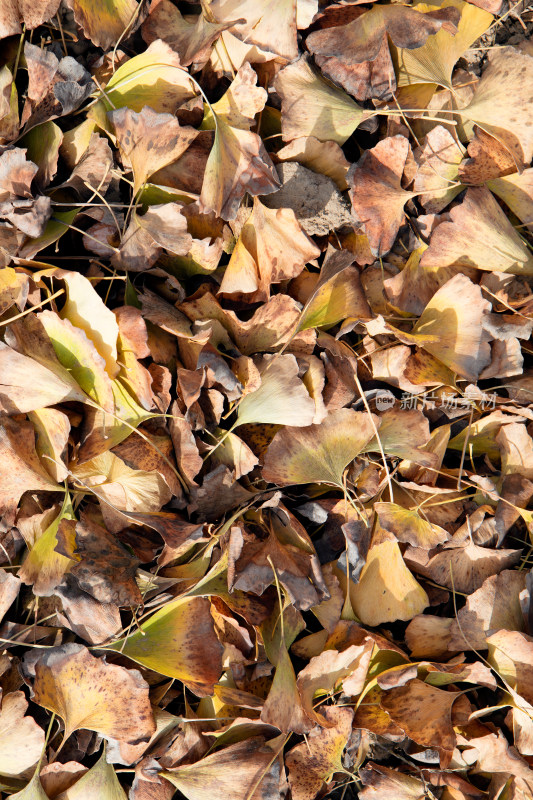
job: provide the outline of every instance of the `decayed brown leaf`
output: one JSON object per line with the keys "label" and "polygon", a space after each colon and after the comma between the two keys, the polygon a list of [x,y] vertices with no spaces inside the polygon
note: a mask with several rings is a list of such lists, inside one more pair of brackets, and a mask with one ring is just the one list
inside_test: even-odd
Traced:
{"label": "decayed brown leaf", "polygon": [[[429,36],[434,35],[441,27],[453,34],[457,31],[456,25],[460,17],[459,11],[452,6],[422,13],[417,10],[404,6],[383,6],[376,4],[371,9],[347,24],[324,29],[311,34],[305,41],[311,52],[318,57],[317,62],[326,75],[359,99],[390,97],[396,86],[396,79],[388,48],[388,38],[398,47],[410,50],[420,48]],[[361,91],[360,84],[362,76],[360,66],[365,62],[374,62],[378,60],[378,69],[371,69],[371,92]]]}

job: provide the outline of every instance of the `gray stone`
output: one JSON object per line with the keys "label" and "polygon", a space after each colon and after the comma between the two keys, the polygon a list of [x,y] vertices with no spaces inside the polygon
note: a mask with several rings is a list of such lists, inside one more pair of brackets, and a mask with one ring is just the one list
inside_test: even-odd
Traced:
{"label": "gray stone", "polygon": [[276,192],[260,198],[262,203],[271,208],[289,208],[293,210],[302,227],[308,235],[326,235],[331,231],[354,223],[349,202],[340,192],[333,180],[328,177],[310,170],[295,162],[286,162],[275,165],[283,186]]}

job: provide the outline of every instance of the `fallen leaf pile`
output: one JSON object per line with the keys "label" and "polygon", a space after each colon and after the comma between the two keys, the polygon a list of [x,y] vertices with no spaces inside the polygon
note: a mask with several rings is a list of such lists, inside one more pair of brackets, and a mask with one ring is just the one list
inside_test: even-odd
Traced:
{"label": "fallen leaf pile", "polygon": [[21,800],[350,800],[526,800],[533,797],[533,51],[531,9],[494,0],[443,0],[439,3],[291,0],[1,0],[0,25],[0,793]]}

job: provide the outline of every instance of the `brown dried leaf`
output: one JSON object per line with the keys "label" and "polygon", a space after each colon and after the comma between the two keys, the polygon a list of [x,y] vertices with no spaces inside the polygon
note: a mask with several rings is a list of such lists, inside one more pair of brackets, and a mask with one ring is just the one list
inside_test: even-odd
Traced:
{"label": "brown dried leaf", "polygon": [[138,113],[126,107],[108,112],[108,116],[113,126],[122,157],[126,165],[131,167],[134,177],[133,191],[136,195],[149,177],[165,166],[177,160],[187,149],[199,133],[191,126],[181,126],[176,118],[170,114],[162,114],[155,112],[150,106],[146,106]]}
{"label": "brown dried leaf", "polygon": [[404,204],[417,193],[404,191],[401,184],[402,177],[410,151],[409,141],[404,137],[399,135],[394,137],[388,137],[369,150],[351,167],[347,175],[354,216],[366,233],[372,252],[379,257],[388,252],[394,243],[398,231],[404,220]]}
{"label": "brown dried leaf", "polygon": [[131,743],[150,738],[155,729],[152,710],[148,695],[148,685],[137,670],[129,670],[93,657],[84,646],[72,643],[49,649],[35,664],[34,702],[58,714],[65,724],[65,739],[78,729],[94,730],[104,736]]}

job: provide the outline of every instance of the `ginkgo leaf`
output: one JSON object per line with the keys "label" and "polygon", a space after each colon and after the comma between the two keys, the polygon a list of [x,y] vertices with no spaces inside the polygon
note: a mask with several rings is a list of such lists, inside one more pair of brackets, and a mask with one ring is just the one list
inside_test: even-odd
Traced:
{"label": "ginkgo leaf", "polygon": [[[223,309],[211,293],[207,292],[200,297],[188,300],[179,307],[191,320],[198,321],[206,320],[219,322],[228,333],[240,352],[245,356],[276,350],[287,342],[298,321],[300,314],[300,307],[297,302],[287,295],[281,294],[274,295],[261,305],[249,320],[241,321],[234,311]],[[296,335],[293,340],[294,347],[305,348],[304,339]],[[211,341],[214,345],[213,335]]]}
{"label": "ginkgo leaf", "polygon": [[257,74],[248,62],[240,68],[226,93],[216,102],[206,109],[201,129],[214,129],[216,125],[215,116],[217,120],[221,119],[231,127],[243,130],[249,130],[254,123],[256,115],[262,111],[268,98],[267,92],[262,88],[257,86]]}
{"label": "ginkgo leaf", "polygon": [[463,203],[450,210],[450,222],[446,221],[437,226],[430,239],[430,245],[421,258],[421,266],[443,267],[452,265],[460,267],[473,267],[490,271],[529,275],[533,274],[533,256],[509,221],[488,189],[484,187],[468,189]]}
{"label": "ginkgo leaf", "polygon": [[11,795],[15,800],[49,800],[49,796],[45,793],[40,779],[39,772],[40,765],[39,763],[32,778],[22,790]]}
{"label": "ginkgo leaf", "polygon": [[90,459],[119,444],[143,422],[155,416],[139,405],[121,381],[117,379],[111,383],[113,399],[113,411],[108,414],[99,409],[89,409],[86,415],[86,426],[84,430],[85,435],[78,454],[79,463]]}
{"label": "ginkgo leaf", "polygon": [[131,468],[120,458],[112,452],[108,451],[75,467],[71,473],[74,480],[93,491],[96,496],[102,499],[103,503],[107,503],[113,508],[126,511],[134,511],[157,512],[172,496],[170,489],[161,474],[155,471],[150,472]]}
{"label": "ginkgo leaf", "polygon": [[399,45],[395,55],[398,66],[398,85],[402,86],[417,83],[433,83],[452,89],[452,73],[457,61],[488,28],[493,20],[493,15],[468,2],[461,0],[445,0],[440,6],[417,3],[412,10],[426,13],[438,9],[457,9],[456,32],[451,31],[444,26],[434,36],[430,36],[425,43],[415,49],[404,49],[404,45]]}
{"label": "ginkgo leaf", "polygon": [[305,426],[311,423],[315,412],[315,405],[304,384],[298,377],[299,368],[295,356],[286,354],[269,360],[265,358],[260,369],[261,383],[258,389],[244,396],[238,407],[238,414],[237,425],[242,425],[250,423],[260,423]]}
{"label": "ginkgo leaf", "polygon": [[449,692],[429,685],[416,678],[403,686],[392,688],[383,695],[381,705],[410,738],[422,746],[433,747],[439,752],[442,766],[448,766],[457,739],[452,722],[452,707],[459,696],[459,692]]}
{"label": "ginkgo leaf", "polygon": [[376,146],[365,152],[358,162],[352,165],[347,175],[354,215],[361,224],[368,239],[371,250],[378,257],[388,252],[391,248],[404,218],[404,204],[417,194],[402,189],[401,180],[410,150],[409,142],[404,136],[398,135],[381,140]]}
{"label": "ginkgo leaf", "polygon": [[105,662],[91,655],[88,649],[81,645],[71,643],[48,649],[35,664],[34,702],[58,714],[65,724],[65,740],[75,731],[81,729],[93,730],[104,736],[131,743],[150,738],[155,729],[152,710],[148,694],[148,685],[137,670],[128,670],[123,667]]}
{"label": "ginkgo leaf", "polygon": [[106,131],[109,126],[107,112],[127,106],[131,111],[140,112],[147,105],[156,112],[174,114],[179,105],[196,95],[187,72],[182,66],[176,53],[164,41],[156,40],[142,53],[135,56],[119,66],[106,85],[105,94],[89,112],[89,118],[95,120]]}
{"label": "ginkgo leaf", "polygon": [[[49,341],[48,345],[52,351],[47,360],[53,368],[51,370],[44,364],[21,353],[0,341],[0,406],[2,411],[8,414],[23,413],[53,405],[67,400],[86,401],[87,397],[69,374],[56,359]],[[7,329],[6,340],[15,344],[15,340]],[[31,387],[27,384],[31,376]]]}
{"label": "ginkgo leaf", "polygon": [[[51,520],[47,520],[47,514],[43,517],[39,534],[31,546],[17,575],[24,583],[33,584],[33,591],[36,596],[50,596],[74,563],[76,558],[74,554],[75,544],[75,518],[69,495],[66,494],[60,513]],[[59,551],[59,538],[62,544],[61,548],[62,552]]]}
{"label": "ginkgo leaf", "polygon": [[394,534],[398,541],[408,543],[414,546],[429,550],[449,539],[450,535],[445,529],[428,521],[415,511],[404,508],[394,503],[379,502],[374,504],[374,509],[378,515],[380,524],[382,528]]}
{"label": "ginkgo leaf", "polygon": [[69,320],[76,327],[84,331],[106,363],[106,369],[111,377],[115,377],[118,372],[118,367],[116,363],[117,353],[118,324],[113,313],[104,303],[89,280],[79,273],[60,269],[39,271],[34,278],[52,277],[60,279],[66,283],[67,299],[60,313],[61,318]]}
{"label": "ginkgo leaf", "polygon": [[213,620],[209,612],[209,602],[202,598],[193,598],[181,597],[173,600],[165,605],[142,623],[142,628],[120,641],[110,646],[134,661],[159,673],[183,682],[194,691],[200,694],[210,693],[214,684],[219,678],[222,671],[222,647],[216,637],[213,626]]}
{"label": "ginkgo leaf", "polygon": [[57,796],[59,800],[126,800],[126,794],[121,786],[112,764],[107,762],[105,748],[95,765],[78,779],[73,785]]}
{"label": "ginkgo leaf", "polygon": [[426,785],[417,778],[373,762],[369,762],[360,771],[360,778],[365,788],[361,792],[362,800],[423,800],[426,793]]}
{"label": "ginkgo leaf", "polygon": [[502,200],[515,215],[526,225],[530,231],[533,227],[533,169],[528,169],[520,173],[515,173],[499,177],[495,177],[487,182],[487,187]]}
{"label": "ginkgo leaf", "polygon": [[353,710],[349,708],[324,707],[321,712],[331,727],[323,728],[315,727],[308,736],[307,741],[292,748],[286,755],[286,765],[288,769],[291,792],[293,800],[313,800],[322,787],[324,782],[328,781],[334,772],[343,770],[342,755],[352,731]]}
{"label": "ginkgo leaf", "polygon": [[364,448],[374,436],[375,430],[379,425],[379,418],[375,417],[373,426],[368,414],[347,409],[339,409],[329,414],[322,423],[301,428],[289,427],[278,432],[269,447],[264,461],[263,476],[265,480],[280,485],[311,483],[325,483],[342,487],[344,471],[348,465]]}
{"label": "ginkgo leaf", "polygon": [[86,37],[90,39],[98,46],[106,50],[116,43],[130,29],[138,12],[138,4],[135,0],[98,0],[68,0],[68,4],[74,13],[75,21],[82,29]]}
{"label": "ginkgo leaf", "polygon": [[371,311],[364,294],[358,271],[353,265],[351,254],[341,251],[332,254],[323,264],[318,281],[311,295],[303,308],[297,330],[304,330],[316,327],[333,325],[349,317],[365,320],[371,318]]}
{"label": "ginkgo leaf", "polygon": [[93,513],[87,509],[81,513],[79,522],[75,523],[75,557],[78,561],[73,564],[69,572],[71,577],[81,589],[101,603],[112,604],[119,606],[135,606],[141,603],[143,599],[136,582],[135,578],[139,562],[120,542],[101,525]]}
{"label": "ginkgo leaf", "polygon": [[453,185],[458,183],[459,166],[464,156],[464,149],[456,138],[444,127],[439,125],[428,132],[423,147],[415,153],[415,158],[418,164],[418,170],[413,183],[413,191],[421,193],[420,201],[428,213],[438,213],[449,204],[462,189],[461,185]]}
{"label": "ginkgo leaf", "polygon": [[362,623],[372,627],[397,620],[408,620],[421,613],[429,604],[428,596],[406,566],[397,543],[389,534],[384,537],[382,533],[380,542],[373,544],[368,553],[367,559],[357,584],[350,582],[350,598],[353,610]]}
{"label": "ginkgo leaf", "polygon": [[271,283],[276,283],[296,277],[307,263],[319,255],[320,251],[303,231],[291,209],[268,209],[255,197],[252,212],[244,224],[229,263],[226,267],[220,289],[221,293],[238,293],[259,292],[262,297],[268,298]]}
{"label": "ginkgo leaf", "polygon": [[213,796],[218,795],[237,800],[246,800],[253,796],[266,798],[275,796],[278,791],[279,775],[279,764],[276,758],[276,751],[267,746],[262,737],[253,737],[231,745],[208,755],[194,763],[163,771],[159,774],[169,781],[189,800],[210,800]]}
{"label": "ginkgo leaf", "polygon": [[512,155],[518,168],[529,166],[533,156],[533,131],[530,123],[532,104],[529,89],[533,80],[533,57],[513,47],[506,47],[493,50],[488,59],[488,63],[478,84],[471,102],[465,107],[457,111],[462,120],[468,120],[476,124],[503,144]]}
{"label": "ginkgo leaf", "polygon": [[296,18],[297,0],[276,0],[272,2],[268,0],[213,0],[210,5],[210,9],[217,21],[237,20],[230,29],[241,40],[252,43],[265,50],[274,52],[290,61],[298,57]]}
{"label": "ginkgo leaf", "polygon": [[36,441],[36,450],[52,479],[59,483],[65,480],[69,471],[63,461],[66,450],[71,427],[68,416],[58,409],[42,408],[30,412],[29,417],[35,428],[37,436]]}
{"label": "ginkgo leaf", "polygon": [[282,130],[284,142],[301,137],[312,136],[321,141],[333,141],[342,146],[362,121],[372,116],[372,112],[364,110],[341,89],[325,81],[313,68],[308,58],[302,57],[279,72],[274,83],[275,88],[282,100]]}
{"label": "ginkgo leaf", "polygon": [[195,70],[203,67],[209,59],[213,47],[222,32],[233,26],[233,20],[229,19],[220,23],[210,21],[202,13],[197,16],[194,23],[182,16],[178,9],[168,0],[159,0],[151,5],[150,12],[142,27],[142,37],[149,44],[160,38],[179,54],[181,65],[186,66],[193,64]]}
{"label": "ginkgo leaf", "polygon": [[39,761],[45,742],[44,732],[31,716],[24,716],[28,703],[22,691],[16,691],[3,695],[0,712],[0,776],[17,776],[32,768]]}
{"label": "ginkgo leaf", "polygon": [[381,57],[380,71],[384,73],[379,80],[373,75],[372,86],[378,88],[373,97],[390,96],[390,91],[397,88],[387,43],[389,38],[399,47],[411,49],[419,48],[442,28],[452,34],[456,32],[460,13],[453,7],[443,7],[432,10],[396,5],[387,6],[376,4],[371,9],[344,25],[328,27],[310,34],[305,43],[318,60],[318,64],[326,75],[354,95],[366,99],[360,88],[361,73],[360,66],[362,62],[372,62]]}
{"label": "ginkgo leaf", "polygon": [[268,695],[263,705],[261,720],[273,725],[283,732],[307,733],[314,725],[303,709],[296,682],[296,675],[286,645],[281,642],[279,650],[274,677]]}
{"label": "ginkgo leaf", "polygon": [[269,194],[277,190],[280,184],[275,169],[259,136],[253,132],[232,127],[221,119],[217,118],[214,142],[206,166],[199,203],[201,213],[208,213],[212,211],[223,219],[230,220],[235,218],[241,201],[246,192],[253,196]]}
{"label": "ginkgo leaf", "polygon": [[449,368],[463,377],[476,381],[484,368],[490,361],[490,348],[487,335],[482,326],[482,318],[490,309],[490,303],[483,298],[480,288],[463,274],[457,274],[443,285],[435,294],[427,305],[414,327],[413,332],[405,337],[406,343],[416,344],[444,363]]}
{"label": "ginkgo leaf", "polygon": [[185,151],[199,133],[191,126],[181,126],[176,118],[170,114],[161,114],[146,106],[138,113],[126,107],[107,113],[112,124],[123,159],[132,169],[134,177],[133,191],[136,195],[149,177],[168,164],[178,159]]}
{"label": "ginkgo leaf", "polygon": [[0,38],[2,39],[8,36],[22,33],[22,23],[29,29],[33,30],[52,18],[56,13],[60,4],[60,0],[40,0],[37,3],[30,0],[6,0],[3,4],[2,10],[0,16]]}
{"label": "ginkgo leaf", "polygon": [[71,375],[82,389],[87,389],[87,394],[103,406],[109,410],[113,407],[113,396],[111,380],[106,370],[106,363],[84,331],[76,327],[67,319],[62,319],[52,311],[44,311],[39,314],[39,319],[49,337],[60,363]]}
{"label": "ginkgo leaf", "polygon": [[26,491],[61,491],[61,487],[51,478],[42,465],[35,450],[35,433],[31,423],[23,421],[16,422],[9,417],[3,417],[0,423],[0,463],[2,463],[3,477],[0,487],[0,514],[5,514],[7,519],[12,519],[20,499]]}

